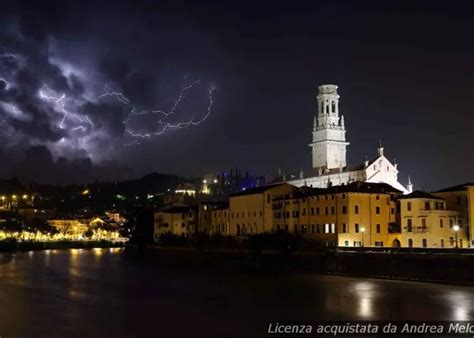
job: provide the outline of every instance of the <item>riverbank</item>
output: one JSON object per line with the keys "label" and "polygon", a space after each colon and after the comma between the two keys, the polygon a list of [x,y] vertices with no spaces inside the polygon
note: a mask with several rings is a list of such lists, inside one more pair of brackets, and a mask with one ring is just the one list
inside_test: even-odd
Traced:
{"label": "riverbank", "polygon": [[149,246],[139,251],[137,247],[127,246],[125,252],[133,256],[139,256],[143,259],[165,266],[229,271],[234,270],[269,273],[311,273],[376,278],[462,285],[474,286],[474,276],[468,267],[474,266],[474,255],[462,253],[430,252],[422,251],[418,252],[382,251],[350,251],[330,249],[324,249],[312,251],[293,252],[286,255],[274,250],[268,250],[257,253],[239,249],[217,249],[205,250],[189,247],[171,247]]}
{"label": "riverbank", "polygon": [[30,251],[43,250],[63,249],[88,248],[101,248],[122,247],[124,246],[124,242],[102,240],[72,241],[68,240],[58,241],[18,241],[13,239],[11,240],[4,240],[0,241],[0,252]]}

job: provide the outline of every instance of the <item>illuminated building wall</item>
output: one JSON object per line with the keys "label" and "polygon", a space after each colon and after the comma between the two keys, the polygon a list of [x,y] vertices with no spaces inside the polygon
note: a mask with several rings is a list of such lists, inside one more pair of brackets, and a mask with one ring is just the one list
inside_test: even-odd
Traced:
{"label": "illuminated building wall", "polygon": [[246,190],[230,196],[229,201],[229,234],[235,236],[240,236],[266,232],[270,232],[273,227],[273,219],[272,202],[274,198],[290,192],[296,189],[293,185],[285,184],[270,185]]}
{"label": "illuminated building wall", "polygon": [[[417,191],[413,193],[405,196],[400,199],[402,242],[403,247],[451,248],[456,246],[456,233],[457,231],[458,247],[464,247],[468,246],[467,238],[468,230],[464,211],[451,209],[450,204],[443,198],[423,192]],[[459,230],[455,231],[457,225]]]}
{"label": "illuminated building wall", "polygon": [[394,238],[391,232],[391,226],[396,220],[396,205],[395,196],[400,193],[387,184],[371,184],[358,182],[350,185],[335,187],[327,189],[314,189],[308,188],[302,189],[291,196],[286,196],[274,201],[274,231],[286,230],[292,233],[297,233],[317,241],[324,246],[392,246]]}

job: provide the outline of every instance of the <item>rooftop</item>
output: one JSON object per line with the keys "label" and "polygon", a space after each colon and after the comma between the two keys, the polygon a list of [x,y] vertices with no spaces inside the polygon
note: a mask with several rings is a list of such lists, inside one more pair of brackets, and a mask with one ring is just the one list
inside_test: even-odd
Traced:
{"label": "rooftop", "polygon": [[467,186],[474,186],[474,182],[469,182],[471,183],[466,183],[459,185],[446,188],[436,191],[435,191],[436,193],[441,192],[447,192],[462,191],[466,190]]}
{"label": "rooftop", "polygon": [[259,194],[263,193],[268,190],[272,189],[279,186],[286,185],[290,185],[286,183],[278,183],[280,184],[275,184],[267,185],[260,187],[253,188],[249,189],[230,195],[230,197],[244,196],[247,195]]}
{"label": "rooftop", "polygon": [[[401,194],[401,191],[394,188],[390,185],[386,183],[355,182],[345,185],[340,185],[327,188],[313,188],[304,186],[298,189],[293,195],[294,198],[302,197],[306,196],[325,195],[335,194],[342,193],[366,193],[387,194],[392,193]],[[288,196],[280,198],[281,199],[288,198]]]}
{"label": "rooftop", "polygon": [[443,200],[443,198],[439,197],[423,191],[419,191],[419,190],[406,195],[399,197],[399,199],[432,199]]}

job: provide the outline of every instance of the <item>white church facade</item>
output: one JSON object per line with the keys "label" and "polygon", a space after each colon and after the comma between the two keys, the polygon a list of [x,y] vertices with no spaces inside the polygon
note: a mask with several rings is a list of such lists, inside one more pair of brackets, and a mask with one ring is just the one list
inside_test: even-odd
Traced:
{"label": "white church facade", "polygon": [[377,149],[377,157],[371,161],[367,159],[358,166],[347,166],[346,159],[346,149],[349,144],[346,140],[344,117],[339,112],[339,97],[336,85],[321,85],[317,96],[318,108],[318,113],[313,122],[312,143],[308,144],[312,150],[312,162],[313,172],[311,176],[304,177],[302,172],[299,178],[286,182],[296,186],[311,186],[315,188],[326,188],[330,186],[348,184],[357,181],[376,183],[386,183],[406,194],[412,191],[413,187],[409,179],[407,187],[403,186],[398,180],[398,171],[397,164],[390,161],[384,156],[384,149],[381,143]]}

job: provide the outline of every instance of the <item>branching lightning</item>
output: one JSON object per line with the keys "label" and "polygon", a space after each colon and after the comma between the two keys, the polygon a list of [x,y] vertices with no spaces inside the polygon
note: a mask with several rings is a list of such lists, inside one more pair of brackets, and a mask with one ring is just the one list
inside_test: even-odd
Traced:
{"label": "branching lightning", "polygon": [[[124,145],[127,146],[140,144],[138,140],[152,137],[162,135],[167,132],[173,131],[199,125],[208,119],[211,113],[213,105],[213,93],[215,89],[215,86],[211,86],[208,91],[208,104],[204,115],[196,120],[194,114],[191,119],[177,122],[168,120],[170,117],[175,114],[181,103],[185,98],[188,92],[197,86],[201,86],[200,81],[194,81],[183,88],[168,111],[158,109],[142,110],[138,111],[129,98],[122,93],[113,89],[109,83],[104,86],[104,93],[98,98],[112,97],[129,108],[129,112],[123,121],[126,127],[125,132],[135,139],[134,142]],[[154,114],[159,116],[153,131],[147,132],[134,131],[128,126],[130,119],[150,114]]]}

